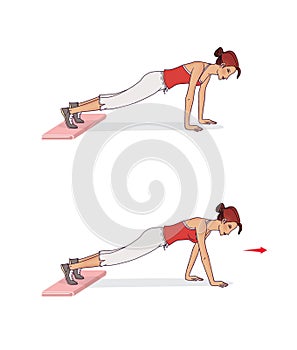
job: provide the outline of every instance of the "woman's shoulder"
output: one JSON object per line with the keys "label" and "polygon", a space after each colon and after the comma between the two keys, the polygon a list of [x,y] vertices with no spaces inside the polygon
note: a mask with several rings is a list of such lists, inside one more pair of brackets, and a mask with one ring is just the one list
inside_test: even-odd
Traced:
{"label": "woman's shoulder", "polygon": [[199,61],[194,61],[184,64],[185,67],[190,68],[203,68],[206,63],[207,62]]}
{"label": "woman's shoulder", "polygon": [[195,228],[199,227],[201,229],[205,228],[206,230],[206,220],[203,218],[199,217],[195,217],[184,221],[188,226]]}
{"label": "woman's shoulder", "polygon": [[191,74],[201,75],[207,63],[200,61],[194,61],[183,65],[187,71]]}

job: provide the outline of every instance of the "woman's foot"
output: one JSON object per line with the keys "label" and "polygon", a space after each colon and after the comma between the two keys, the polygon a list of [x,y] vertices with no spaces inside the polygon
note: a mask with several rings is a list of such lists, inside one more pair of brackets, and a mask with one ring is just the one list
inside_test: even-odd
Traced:
{"label": "woman's foot", "polygon": [[[73,272],[74,278],[77,279],[83,279],[85,278],[81,275],[80,271],[81,273],[81,269],[76,269],[72,270]],[[69,265],[71,264],[75,264],[79,262],[77,257],[76,259],[75,257],[75,259],[69,259]]]}
{"label": "woman's foot", "polygon": [[[73,117],[75,122],[78,123],[84,123],[84,119],[83,121],[80,117],[81,113],[73,113]],[[79,107],[79,103],[77,102],[69,102],[69,108],[74,108]]]}
{"label": "woman's foot", "polygon": [[67,127],[71,129],[75,129],[78,128],[77,125],[75,125],[73,121],[73,117],[70,113],[69,108],[61,108],[61,112],[65,120],[65,123]]}
{"label": "woman's foot", "polygon": [[62,264],[60,265],[63,272],[65,276],[65,278],[68,284],[71,285],[77,285],[78,283],[74,280],[73,275],[73,271],[70,269],[69,264]]}
{"label": "woman's foot", "polygon": [[199,276],[186,275],[185,278],[187,281],[203,281],[203,278],[197,277]]}
{"label": "woman's foot", "polygon": [[196,125],[188,125],[184,127],[186,128],[184,129],[191,130],[197,132],[204,130],[200,127]]}
{"label": "woman's foot", "polygon": [[218,123],[210,119],[203,119],[198,121],[200,122],[198,123],[203,124],[216,124]]}

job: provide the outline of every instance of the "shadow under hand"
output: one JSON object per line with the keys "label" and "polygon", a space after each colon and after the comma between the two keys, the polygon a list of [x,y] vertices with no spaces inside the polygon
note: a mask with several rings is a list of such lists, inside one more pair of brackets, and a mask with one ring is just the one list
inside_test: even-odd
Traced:
{"label": "shadow under hand", "polygon": [[[184,111],[180,109],[168,105],[147,103],[141,103],[128,106],[124,108],[116,109],[107,115],[107,118],[92,128],[88,132],[118,131],[123,129],[132,130],[165,130],[163,129],[180,130],[188,133],[196,133],[192,131],[187,131],[184,127]],[[213,124],[199,124],[197,118],[192,117],[190,121],[192,125],[197,125],[203,128],[203,130],[216,129],[222,129],[223,125]]]}

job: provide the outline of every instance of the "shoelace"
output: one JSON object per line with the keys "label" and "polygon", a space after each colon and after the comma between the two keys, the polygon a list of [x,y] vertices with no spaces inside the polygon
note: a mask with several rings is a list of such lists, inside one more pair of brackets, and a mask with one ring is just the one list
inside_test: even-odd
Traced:
{"label": "shoelace", "polygon": [[73,274],[73,270],[70,270],[69,275],[70,280],[74,280]]}

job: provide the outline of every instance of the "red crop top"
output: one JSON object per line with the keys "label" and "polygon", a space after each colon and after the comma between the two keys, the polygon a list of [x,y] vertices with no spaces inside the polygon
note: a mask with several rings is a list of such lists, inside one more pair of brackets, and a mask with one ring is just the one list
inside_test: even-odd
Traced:
{"label": "red crop top", "polygon": [[[177,85],[182,84],[189,84],[191,75],[189,71],[188,71],[183,65],[178,67],[171,69],[164,70],[164,81],[167,88],[169,89]],[[201,81],[200,83],[199,79],[196,85],[197,86],[201,85]]]}
{"label": "red crop top", "polygon": [[181,240],[189,240],[194,243],[197,243],[196,229],[188,227],[184,222],[179,222],[179,223],[169,226],[164,226],[163,231],[164,237],[167,244],[170,245],[175,242]]}

